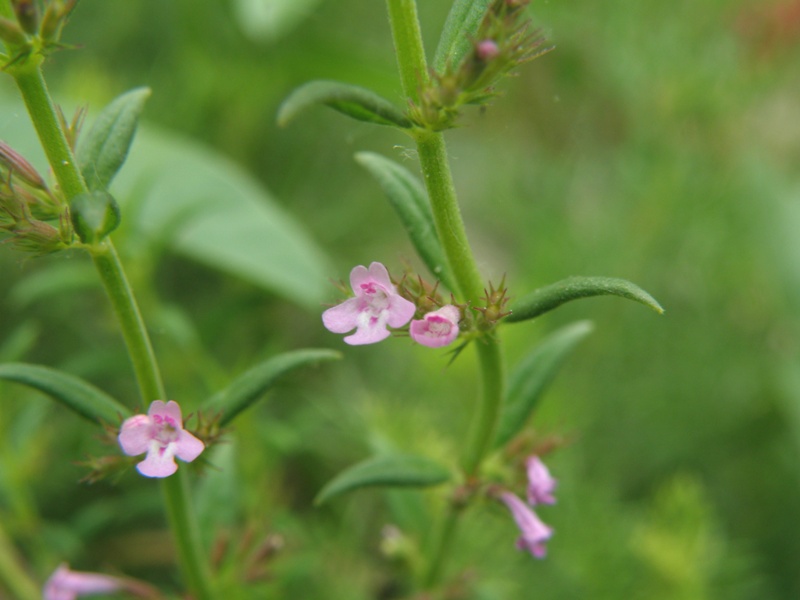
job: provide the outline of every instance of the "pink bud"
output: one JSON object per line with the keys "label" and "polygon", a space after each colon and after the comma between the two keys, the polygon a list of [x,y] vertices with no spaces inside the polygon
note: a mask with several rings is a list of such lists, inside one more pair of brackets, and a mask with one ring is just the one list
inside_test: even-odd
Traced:
{"label": "pink bud", "polygon": [[486,39],[478,43],[476,47],[476,54],[481,61],[488,62],[495,58],[500,54],[500,50],[496,42],[490,39]]}

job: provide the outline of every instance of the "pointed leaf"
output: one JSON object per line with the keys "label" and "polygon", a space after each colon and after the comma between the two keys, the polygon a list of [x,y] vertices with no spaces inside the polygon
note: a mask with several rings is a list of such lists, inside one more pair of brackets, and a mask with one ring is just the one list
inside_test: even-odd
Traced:
{"label": "pointed leaf", "polygon": [[120,417],[127,417],[131,415],[131,411],[101,390],[89,383],[75,376],[47,367],[24,363],[8,363],[0,365],[0,379],[17,382],[40,391],[51,396],[85,418],[100,423],[117,423]]}
{"label": "pointed leaf", "polygon": [[234,380],[230,385],[213,396],[203,405],[202,410],[213,412],[222,412],[221,426],[229,423],[240,413],[250,406],[269,390],[282,375],[299,367],[327,360],[340,359],[341,353],[332,350],[322,349],[306,349],[284,353],[266,360],[247,371]]}
{"label": "pointed leaf", "polygon": [[476,33],[491,0],[456,0],[453,4],[447,18],[436,50],[433,67],[438,73],[443,73],[448,63],[458,65],[471,46],[471,38]]}
{"label": "pointed leaf", "polygon": [[414,455],[397,454],[373,457],[350,467],[338,475],[325,486],[313,501],[318,505],[340,494],[364,487],[426,487],[438,485],[448,480],[452,474],[448,469],[429,459]]}
{"label": "pointed leaf", "polygon": [[493,447],[499,448],[513,438],[524,426],[547,388],[570,353],[593,329],[593,324],[589,321],[578,321],[562,328],[547,337],[526,356],[518,364],[509,378],[509,386]]}
{"label": "pointed leaf", "polygon": [[569,301],[581,298],[603,295],[615,295],[642,303],[660,314],[665,311],[652,296],[642,289],[629,281],[623,279],[604,277],[589,277],[577,276],[565,279],[537,290],[513,304],[511,308],[512,314],[505,318],[505,322],[517,322],[537,317]]}
{"label": "pointed leaf", "polygon": [[393,126],[406,129],[411,127],[412,123],[395,105],[368,89],[353,85],[338,82],[321,80],[307,83],[293,91],[279,107],[277,119],[279,125],[285,126],[300,113],[314,105],[323,104],[357,120],[383,125]]}
{"label": "pointed leaf", "polygon": [[87,136],[83,139],[78,151],[77,161],[89,189],[93,191],[106,189],[126,158],[138,123],[138,119],[151,92],[149,88],[137,88],[120,96],[110,103],[98,116]]}
{"label": "pointed leaf", "polygon": [[381,187],[401,220],[417,252],[432,274],[443,282],[448,289],[455,291],[456,287],[436,232],[432,213],[424,187],[418,179],[402,166],[380,155],[369,152],[360,152],[355,155],[356,161],[368,170]]}

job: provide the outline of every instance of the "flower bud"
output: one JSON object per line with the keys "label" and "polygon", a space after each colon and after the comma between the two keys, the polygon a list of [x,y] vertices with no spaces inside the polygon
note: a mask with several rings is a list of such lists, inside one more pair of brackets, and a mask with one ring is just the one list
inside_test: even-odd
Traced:
{"label": "flower bud", "polygon": [[12,175],[18,176],[26,183],[35,188],[46,191],[47,187],[42,177],[29,162],[12,148],[4,142],[0,141],[0,163],[8,169]]}
{"label": "flower bud", "polygon": [[38,29],[39,21],[39,12],[37,4],[34,0],[12,0],[12,5],[18,21],[24,31],[31,35],[35,35]]}
{"label": "flower bud", "polygon": [[108,192],[98,190],[74,196],[70,203],[70,215],[74,229],[81,241],[86,244],[95,244],[101,241],[118,226],[121,218],[119,208],[115,200]]}

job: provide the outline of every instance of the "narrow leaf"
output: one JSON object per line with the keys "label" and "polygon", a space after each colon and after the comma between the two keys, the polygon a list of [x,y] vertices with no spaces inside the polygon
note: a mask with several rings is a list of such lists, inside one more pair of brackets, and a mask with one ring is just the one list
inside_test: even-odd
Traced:
{"label": "narrow leaf", "polygon": [[509,387],[494,442],[494,447],[499,448],[509,441],[523,428],[545,391],[572,350],[594,329],[591,321],[578,321],[562,328],[547,337],[526,356],[520,361],[509,378]]}
{"label": "narrow leaf", "polygon": [[441,484],[450,478],[450,471],[441,465],[424,457],[402,454],[394,454],[374,457],[352,466],[339,474],[322,489],[315,499],[315,504],[319,505],[340,494],[364,487],[426,487]]}
{"label": "narrow leaf", "polygon": [[322,349],[307,349],[284,353],[266,360],[247,371],[234,380],[230,385],[213,396],[204,405],[201,410],[213,412],[222,412],[221,426],[229,423],[240,413],[250,406],[272,387],[281,376],[299,367],[327,360],[337,359],[341,357],[340,353],[332,350]]}
{"label": "narrow leaf", "polygon": [[411,121],[393,104],[370,90],[358,86],[331,81],[320,80],[307,83],[293,91],[279,107],[277,119],[279,125],[285,126],[300,113],[314,105],[323,104],[357,120],[383,125],[393,126],[406,129],[412,126]]}
{"label": "narrow leaf", "polygon": [[131,415],[131,411],[101,390],[89,383],[75,376],[47,367],[23,363],[8,363],[0,365],[0,379],[16,382],[38,390],[52,397],[85,418],[98,423],[117,423],[120,417],[127,417]]}
{"label": "narrow leaf", "polygon": [[90,190],[103,190],[107,188],[126,158],[138,124],[138,119],[151,92],[149,88],[137,88],[118,97],[105,107],[95,121],[87,136],[82,142],[78,151],[77,161],[86,182]]}
{"label": "narrow leaf", "polygon": [[455,290],[455,283],[449,269],[445,255],[438,238],[435,228],[433,216],[426,193],[420,181],[402,166],[377,154],[369,152],[360,152],[355,155],[356,161],[369,171],[381,187],[401,220],[418,254],[434,276],[443,282],[448,289]]}
{"label": "narrow leaf", "polygon": [[471,44],[471,37],[476,33],[491,0],[456,0],[453,4],[446,20],[436,51],[433,64],[434,69],[440,73],[444,72],[448,62],[454,65],[459,64],[464,55],[468,52]]}
{"label": "narrow leaf", "polygon": [[537,317],[565,303],[576,299],[602,295],[611,295],[618,296],[639,302],[661,314],[665,311],[656,300],[644,290],[632,283],[623,279],[604,277],[589,277],[578,276],[565,279],[537,290],[513,304],[511,308],[512,314],[505,318],[506,322],[519,322]]}

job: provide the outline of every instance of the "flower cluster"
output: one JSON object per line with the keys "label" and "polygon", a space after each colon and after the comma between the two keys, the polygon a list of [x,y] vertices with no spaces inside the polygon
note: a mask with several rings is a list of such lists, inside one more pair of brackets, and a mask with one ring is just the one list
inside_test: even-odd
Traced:
{"label": "flower cluster", "polygon": [[376,343],[386,339],[390,334],[389,327],[396,329],[409,325],[409,334],[413,340],[425,346],[434,348],[448,345],[458,337],[461,312],[458,307],[448,304],[436,310],[425,312],[420,319],[411,320],[419,310],[417,305],[401,295],[393,283],[385,266],[373,261],[368,268],[361,265],[354,267],[350,275],[350,283],[354,296],[325,311],[322,316],[324,326],[333,333],[347,333],[355,329],[355,333],[344,338],[345,342],[351,345],[360,345]]}
{"label": "flower cluster", "polygon": [[124,453],[132,457],[147,452],[146,458],[137,465],[137,469],[143,476],[159,478],[169,476],[176,472],[177,468],[174,457],[189,463],[199,456],[205,447],[203,442],[190,433],[183,429],[181,410],[177,402],[156,400],[152,402],[147,415],[136,415],[124,421],[119,434],[119,443]]}
{"label": "flower cluster", "polygon": [[507,491],[501,493],[500,498],[507,506],[520,530],[521,534],[517,542],[517,547],[522,550],[528,550],[535,558],[543,558],[546,554],[546,548],[545,543],[553,536],[553,529],[542,522],[536,514],[530,507],[540,504],[555,504],[553,493],[557,482],[550,474],[548,469],[537,456],[530,456],[526,462],[528,483],[527,492],[528,505],[515,495]]}

